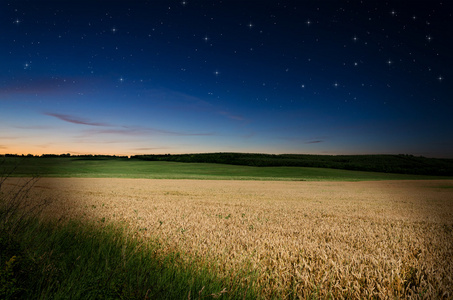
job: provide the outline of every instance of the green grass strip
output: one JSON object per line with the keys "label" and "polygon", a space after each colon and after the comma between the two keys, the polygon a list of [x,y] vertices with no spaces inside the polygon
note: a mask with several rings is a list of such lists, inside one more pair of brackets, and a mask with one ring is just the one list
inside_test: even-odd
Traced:
{"label": "green grass strip", "polygon": [[6,171],[15,169],[12,176],[24,177],[37,175],[41,177],[71,177],[94,178],[137,178],[160,179],[191,179],[214,180],[278,180],[311,181],[337,181],[394,180],[441,179],[452,179],[453,177],[443,176],[416,175],[384,173],[308,167],[259,167],[232,165],[204,163],[189,163],[158,161],[148,161],[121,159],[89,160],[76,159],[69,157],[55,157],[48,158],[34,157],[26,158],[4,158],[3,167]]}
{"label": "green grass strip", "polygon": [[158,246],[138,240],[127,235],[125,230],[113,225],[85,224],[74,220],[64,224],[44,223],[34,220],[24,228],[12,235],[2,231],[0,237],[1,257],[0,278],[0,299],[210,299],[219,296],[223,299],[258,299],[257,291],[243,284],[246,275],[249,282],[253,282],[253,274],[246,271],[222,279],[216,276],[215,272],[206,265],[182,263],[182,253],[158,254]]}

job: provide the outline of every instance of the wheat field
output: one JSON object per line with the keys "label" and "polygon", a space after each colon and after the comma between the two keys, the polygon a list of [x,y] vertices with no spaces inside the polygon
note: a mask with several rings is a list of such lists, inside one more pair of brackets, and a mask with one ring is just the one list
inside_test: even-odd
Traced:
{"label": "wheat field", "polygon": [[[180,180],[57,178],[43,178],[34,186],[32,198],[53,198],[53,202],[45,211],[46,216],[59,219],[82,218],[103,222],[116,222],[127,225],[137,238],[158,241],[162,253],[180,251],[188,262],[215,262],[212,266],[220,277],[242,274],[244,285],[252,282],[261,289],[263,298],[303,299],[310,298],[375,298],[386,299],[403,298],[426,299],[438,298],[453,299],[453,180],[421,181],[327,182],[220,181]],[[22,179],[11,178],[7,183],[12,186]]]}

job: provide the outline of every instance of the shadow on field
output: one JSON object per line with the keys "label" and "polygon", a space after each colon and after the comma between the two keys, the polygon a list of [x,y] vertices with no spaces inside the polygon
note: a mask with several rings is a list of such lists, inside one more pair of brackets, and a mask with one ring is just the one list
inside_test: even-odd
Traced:
{"label": "shadow on field", "polygon": [[208,299],[220,297],[230,299],[254,299],[258,297],[254,290],[243,285],[240,276],[221,279],[208,268],[198,265],[188,265],[181,258],[182,254],[176,252],[165,255],[159,255],[159,246],[151,241],[147,242],[137,240],[125,228],[93,218],[90,213],[91,207],[84,206],[83,200],[72,196],[71,193],[84,187],[67,180],[63,184],[59,181],[51,178],[25,177],[12,177],[17,167],[0,162],[0,299],[185,299]]}

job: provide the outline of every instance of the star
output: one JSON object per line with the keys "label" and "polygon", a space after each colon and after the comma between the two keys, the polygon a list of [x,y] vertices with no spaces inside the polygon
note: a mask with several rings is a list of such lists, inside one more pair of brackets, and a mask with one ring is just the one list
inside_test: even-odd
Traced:
{"label": "star", "polygon": [[429,41],[427,42],[431,42],[432,38],[429,34],[427,37],[426,35],[426,39]]}
{"label": "star", "polygon": [[116,33],[117,29],[114,27],[110,30],[114,33]]}
{"label": "star", "polygon": [[254,25],[250,22],[247,26],[251,29]]}
{"label": "star", "polygon": [[308,26],[310,26],[311,22],[309,19],[305,22],[307,25]]}
{"label": "star", "polygon": [[119,80],[122,84],[124,82],[124,78],[122,77],[120,77]]}
{"label": "star", "polygon": [[338,87],[340,85],[336,82],[332,85],[334,85],[334,87]]}
{"label": "star", "polygon": [[217,69],[214,73],[217,77],[220,73]]}
{"label": "star", "polygon": [[442,82],[443,78],[444,79],[441,75],[437,78],[439,81],[440,82]]}
{"label": "star", "polygon": [[209,39],[207,35],[203,38],[203,39],[206,43]]}
{"label": "star", "polygon": [[355,42],[358,40],[357,36],[354,36],[353,39],[354,43]]}
{"label": "star", "polygon": [[21,23],[22,22],[18,19],[17,19],[13,22],[17,25]]}
{"label": "star", "polygon": [[390,66],[393,62],[389,59],[387,62],[388,65]]}

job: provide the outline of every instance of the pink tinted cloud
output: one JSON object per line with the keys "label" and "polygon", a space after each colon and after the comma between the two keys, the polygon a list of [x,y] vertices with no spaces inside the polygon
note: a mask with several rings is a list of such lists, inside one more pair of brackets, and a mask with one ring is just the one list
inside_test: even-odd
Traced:
{"label": "pink tinted cloud", "polygon": [[83,135],[80,137],[84,137],[99,134],[112,134],[133,136],[142,135],[149,135],[158,134],[162,135],[185,136],[211,136],[216,134],[212,132],[194,132],[187,132],[173,131],[155,128],[137,126],[133,126],[113,125],[109,123],[96,122],[94,121],[72,115],[47,112],[43,114],[46,115],[51,116],[66,122],[81,125],[86,125],[96,127],[106,127],[108,128],[96,129],[91,129],[85,130]]}
{"label": "pink tinted cloud", "polygon": [[84,78],[80,78],[76,77],[72,78],[39,78],[38,79],[22,78],[15,81],[12,81],[5,84],[0,88],[0,96],[6,96],[20,94],[31,94],[46,95],[61,94],[76,93],[89,84],[93,84],[93,81],[88,81]]}
{"label": "pink tinted cloud", "polygon": [[239,115],[235,115],[225,111],[217,111],[218,114],[219,112],[219,114],[227,117],[234,120],[241,121],[245,121],[245,117],[244,119],[243,117]]}
{"label": "pink tinted cloud", "polygon": [[113,126],[107,123],[94,122],[86,119],[77,117],[75,116],[64,114],[52,113],[46,112],[45,115],[51,116],[59,119],[66,122],[83,125],[96,126],[106,127],[110,127]]}

